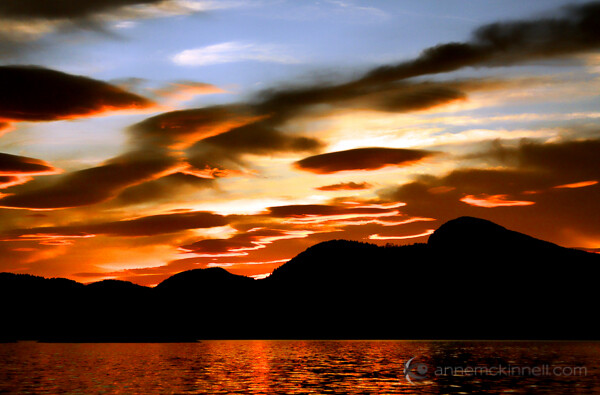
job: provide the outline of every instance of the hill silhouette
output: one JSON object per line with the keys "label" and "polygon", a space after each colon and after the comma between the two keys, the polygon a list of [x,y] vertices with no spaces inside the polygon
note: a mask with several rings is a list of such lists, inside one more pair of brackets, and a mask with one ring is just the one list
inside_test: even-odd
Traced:
{"label": "hill silhouette", "polygon": [[332,240],[312,246],[275,270],[267,279],[257,280],[232,274],[221,268],[197,269],[176,274],[152,289],[123,281],[107,280],[86,285],[70,280],[0,273],[0,296],[7,302],[5,324],[0,333],[1,340],[32,339],[51,341],[184,341],[212,338],[376,338],[425,339],[599,339],[600,332],[594,316],[598,298],[595,291],[600,265],[600,255],[566,248],[506,229],[489,221],[470,217],[461,217],[444,224],[430,236],[428,243],[403,246],[380,246],[356,241]]}
{"label": "hill silhouette", "polygon": [[190,270],[176,274],[168,278],[156,286],[157,290],[173,292],[197,292],[206,289],[221,288],[227,285],[234,287],[241,282],[253,281],[252,278],[233,274],[220,267],[200,269]]}

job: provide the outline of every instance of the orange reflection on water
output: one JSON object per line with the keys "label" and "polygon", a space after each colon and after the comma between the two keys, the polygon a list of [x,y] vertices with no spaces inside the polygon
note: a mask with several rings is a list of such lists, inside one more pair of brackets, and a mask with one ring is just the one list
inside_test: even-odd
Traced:
{"label": "orange reflection on water", "polygon": [[[357,340],[353,341],[285,340],[215,340],[190,343],[73,344],[21,342],[0,344],[0,392],[15,393],[113,393],[140,394],[168,393],[263,394],[320,394],[325,393],[348,394],[383,394],[496,393],[519,390],[549,393],[597,393],[600,389],[597,361],[600,356],[600,344],[591,342],[530,342]],[[564,366],[587,366],[587,376],[575,377],[558,376],[486,377],[451,376],[439,377],[432,374],[413,385],[403,375],[404,363],[414,357],[431,368],[458,361],[469,366],[483,366],[502,361],[524,366],[543,363]]]}

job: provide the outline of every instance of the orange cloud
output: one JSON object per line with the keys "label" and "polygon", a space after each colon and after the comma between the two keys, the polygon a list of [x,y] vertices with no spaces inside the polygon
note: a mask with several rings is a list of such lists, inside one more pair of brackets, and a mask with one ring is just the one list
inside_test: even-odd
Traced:
{"label": "orange cloud", "polygon": [[[82,239],[94,237],[96,236],[92,234],[81,234],[61,235],[38,233],[35,234],[31,234],[23,235],[18,236],[24,241],[31,241],[33,240],[38,241],[39,244],[44,245],[73,245],[73,239]],[[11,241],[19,241],[18,239],[14,239]]]}
{"label": "orange cloud", "polygon": [[423,237],[430,235],[436,230],[432,229],[428,229],[428,230],[424,232],[419,234],[400,236],[381,236],[377,234],[370,235],[368,238],[372,240],[400,240],[416,238]]}
{"label": "orange cloud", "polygon": [[290,230],[268,229],[258,228],[260,229],[252,229],[243,233],[239,233],[228,239],[205,239],[180,248],[185,252],[192,252],[198,257],[222,257],[243,256],[248,255],[248,251],[263,249],[268,245],[280,240],[303,238],[307,237],[315,232],[307,230]]}
{"label": "orange cloud", "polygon": [[258,116],[251,113],[248,109],[238,105],[224,105],[222,106],[214,106],[196,109],[173,111],[160,114],[146,119],[129,127],[129,131],[136,141],[140,139],[151,144],[179,149],[183,149],[198,141],[219,135],[240,127],[257,121],[267,117],[263,115]]}
{"label": "orange cloud", "polygon": [[15,128],[9,123],[0,121],[0,136],[1,136],[13,130]]}
{"label": "orange cloud", "polygon": [[10,187],[24,184],[34,179],[32,178],[34,177],[22,176],[0,176],[0,189],[5,189]]}
{"label": "orange cloud", "polygon": [[366,182],[357,183],[353,182],[348,182],[346,183],[341,183],[323,186],[315,188],[315,189],[323,191],[327,191],[348,190],[361,190],[368,189],[372,187],[372,185]]}
{"label": "orange cloud", "polygon": [[459,200],[463,202],[473,206],[489,208],[499,207],[518,206],[528,206],[536,203],[532,201],[526,201],[508,200],[507,195],[502,194],[498,195],[490,195],[482,194],[477,197],[473,195],[467,195]]}
{"label": "orange cloud", "polygon": [[212,179],[223,178],[227,177],[240,176],[245,174],[245,172],[239,170],[223,169],[216,167],[205,166],[204,169],[197,169],[191,166],[186,164],[179,171],[180,173],[194,176],[200,178]]}
{"label": "orange cloud", "polygon": [[212,84],[189,81],[181,81],[179,82],[171,83],[167,86],[163,88],[153,90],[154,95],[169,100],[167,101],[182,102],[188,101],[198,95],[205,95],[212,94],[225,93],[228,92]]}
{"label": "orange cloud", "polygon": [[594,185],[598,184],[598,181],[585,181],[581,182],[573,183],[560,185],[553,187],[558,189],[563,188],[567,188],[571,189],[576,188],[580,188]]}

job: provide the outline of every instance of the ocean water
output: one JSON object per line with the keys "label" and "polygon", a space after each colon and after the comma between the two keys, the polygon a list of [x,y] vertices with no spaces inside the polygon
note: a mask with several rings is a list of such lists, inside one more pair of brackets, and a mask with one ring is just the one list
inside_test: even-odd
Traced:
{"label": "ocean water", "polygon": [[155,393],[282,394],[332,393],[347,394],[402,394],[407,393],[443,394],[488,393],[600,393],[600,343],[592,342],[378,341],[344,341],[257,340],[253,341],[202,341],[195,343],[179,343],[81,344],[24,342],[0,344],[0,393],[91,394],[96,393],[149,394]]}

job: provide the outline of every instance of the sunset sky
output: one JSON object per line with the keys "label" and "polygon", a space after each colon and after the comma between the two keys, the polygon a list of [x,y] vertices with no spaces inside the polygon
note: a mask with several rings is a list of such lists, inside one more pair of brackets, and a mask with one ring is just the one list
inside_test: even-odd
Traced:
{"label": "sunset sky", "polygon": [[0,2],[0,271],[69,278],[83,283],[114,278],[152,286],[173,274],[195,268],[222,267],[234,273],[261,278],[311,245],[330,239],[352,239],[380,244],[426,242],[429,234],[447,220],[466,215],[488,219],[509,228],[568,247],[600,249],[600,1],[451,0],[439,1],[293,0],[84,0],[76,1],[12,0]]}

